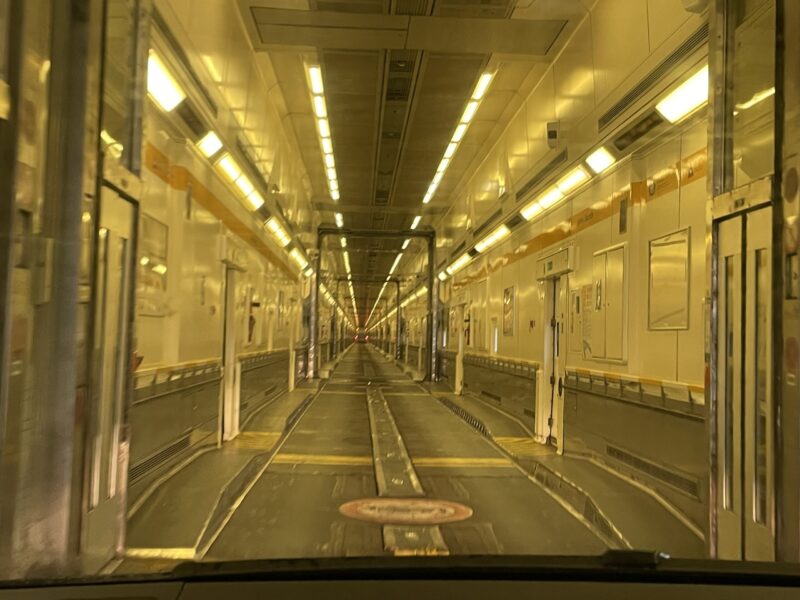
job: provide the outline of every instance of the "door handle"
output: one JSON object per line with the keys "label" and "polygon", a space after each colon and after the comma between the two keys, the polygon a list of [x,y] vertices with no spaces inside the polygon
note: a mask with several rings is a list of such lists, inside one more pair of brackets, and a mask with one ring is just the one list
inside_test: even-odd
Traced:
{"label": "door handle", "polygon": [[563,381],[562,377],[559,377],[558,382],[558,395],[561,396],[563,392]]}

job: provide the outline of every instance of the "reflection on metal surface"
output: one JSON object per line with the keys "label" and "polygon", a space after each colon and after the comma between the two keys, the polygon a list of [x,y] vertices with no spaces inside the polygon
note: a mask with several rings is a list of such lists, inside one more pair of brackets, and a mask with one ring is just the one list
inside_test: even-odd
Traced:
{"label": "reflection on metal surface", "polygon": [[1,80],[0,81],[0,119],[7,119],[10,111],[10,102],[9,87],[7,83]]}
{"label": "reflection on metal surface", "polygon": [[424,525],[448,523],[462,521],[471,517],[473,512],[471,508],[459,503],[441,500],[434,500],[418,498],[367,498],[348,502],[340,506],[339,510],[341,514],[355,519],[380,523],[407,525]]}

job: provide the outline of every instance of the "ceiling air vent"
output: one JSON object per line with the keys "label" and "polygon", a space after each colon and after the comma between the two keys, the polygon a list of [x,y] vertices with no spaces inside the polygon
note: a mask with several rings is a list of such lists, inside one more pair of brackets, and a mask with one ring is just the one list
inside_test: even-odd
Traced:
{"label": "ceiling air vent", "polygon": [[705,23],[647,75],[641,80],[623,97],[598,119],[598,130],[601,131],[608,126],[630,106],[662,79],[674,68],[693,52],[708,40],[709,34],[709,24]]}
{"label": "ceiling air vent", "polygon": [[527,194],[553,172],[556,168],[567,160],[567,153],[566,149],[550,161],[547,165],[516,191],[516,201],[518,202],[525,198]]}
{"label": "ceiling air vent", "polygon": [[376,190],[375,201],[375,205],[383,206],[387,205],[388,201],[388,194],[389,196],[388,190]]}
{"label": "ceiling air vent", "polygon": [[407,77],[389,77],[387,82],[386,101],[407,101],[409,97],[411,85],[411,79]]}
{"label": "ceiling air vent", "polygon": [[483,231],[498,218],[502,215],[502,209],[498,209],[487,219],[477,228],[473,232],[473,236],[477,236]]}
{"label": "ceiling air vent", "polygon": [[428,0],[397,0],[395,10],[395,14],[402,15],[426,15],[428,11]]}

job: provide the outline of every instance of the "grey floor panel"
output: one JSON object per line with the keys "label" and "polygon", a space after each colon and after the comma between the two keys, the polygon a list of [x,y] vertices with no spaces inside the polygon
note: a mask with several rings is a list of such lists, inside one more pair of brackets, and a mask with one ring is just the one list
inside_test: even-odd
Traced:
{"label": "grey floor panel", "polygon": [[250,459],[255,453],[231,450],[203,454],[171,478],[167,484],[158,488],[129,521],[128,526],[126,545],[130,547],[162,548],[193,547],[222,489]]}
{"label": "grey floor panel", "polygon": [[539,458],[542,463],[573,481],[579,482],[582,487],[604,511],[607,516],[636,548],[664,551],[675,557],[697,558],[705,556],[705,543],[690,531],[671,513],[653,497],[616,476],[585,460],[564,456],[555,456]]}
{"label": "grey floor panel", "polygon": [[[352,480],[342,484],[340,475],[318,473],[307,475],[268,472],[261,478],[243,502],[206,556],[206,560],[218,560],[369,555],[383,555],[383,548],[380,525],[361,522],[346,518],[339,513],[339,506],[344,502],[362,497],[360,493],[371,484],[372,475],[343,476]],[[349,490],[349,494],[341,494],[342,490]]]}

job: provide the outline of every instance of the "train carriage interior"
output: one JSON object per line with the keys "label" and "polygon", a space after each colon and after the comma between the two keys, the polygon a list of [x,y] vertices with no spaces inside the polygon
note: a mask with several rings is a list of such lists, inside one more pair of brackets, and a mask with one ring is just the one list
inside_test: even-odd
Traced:
{"label": "train carriage interior", "polygon": [[339,596],[343,597],[553,594],[560,597],[787,596],[800,585],[800,278],[797,253],[800,236],[800,4],[792,0],[0,0],[0,598],[162,598]]}

